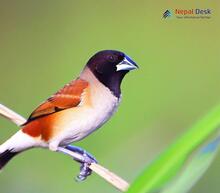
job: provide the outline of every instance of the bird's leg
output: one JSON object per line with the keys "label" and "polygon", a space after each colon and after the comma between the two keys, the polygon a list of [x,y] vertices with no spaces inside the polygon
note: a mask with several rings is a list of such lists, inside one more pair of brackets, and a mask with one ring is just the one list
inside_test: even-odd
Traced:
{"label": "bird's leg", "polygon": [[87,176],[91,175],[92,171],[89,167],[90,164],[93,163],[97,163],[97,161],[94,156],[93,156],[85,150],[81,148],[76,146],[69,145],[65,147],[67,149],[73,152],[75,152],[79,154],[84,158],[82,159],[74,158],[74,160],[75,160],[81,164],[80,171],[79,175],[77,176],[77,180],[80,181],[86,180]]}
{"label": "bird's leg", "polygon": [[69,145],[65,147],[59,147],[58,150],[59,151],[66,154],[67,154],[74,158],[73,159],[81,164],[80,168],[80,172],[76,179],[79,181],[82,181],[86,179],[92,172],[90,168],[89,167],[91,163],[97,163],[97,160],[91,154],[87,152],[83,149],[82,148],[70,145]]}
{"label": "bird's leg", "polygon": [[[95,157],[91,154],[82,148],[76,146],[70,145],[66,146],[65,148],[69,150],[80,154],[81,155],[85,158],[86,158],[86,162],[87,160],[92,163],[89,164],[94,163],[98,163]],[[81,160],[77,160],[77,158],[74,160],[81,162]]]}

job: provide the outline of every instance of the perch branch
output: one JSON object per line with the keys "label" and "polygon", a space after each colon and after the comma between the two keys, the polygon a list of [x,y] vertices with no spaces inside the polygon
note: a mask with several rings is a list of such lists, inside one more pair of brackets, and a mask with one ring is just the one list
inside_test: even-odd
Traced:
{"label": "perch branch", "polygon": [[[128,189],[129,185],[127,182],[112,172],[100,165],[96,163],[93,163],[88,167],[101,177],[116,188],[122,192],[124,192]],[[24,118],[20,115],[3,105],[1,103],[0,106],[0,115],[8,119],[12,122],[19,126],[26,122],[26,119]],[[69,154],[74,153],[70,151]]]}

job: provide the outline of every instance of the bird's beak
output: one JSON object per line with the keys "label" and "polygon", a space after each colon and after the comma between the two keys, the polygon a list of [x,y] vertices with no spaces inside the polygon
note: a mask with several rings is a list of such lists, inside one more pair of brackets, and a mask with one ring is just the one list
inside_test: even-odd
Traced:
{"label": "bird's beak", "polygon": [[117,65],[116,64],[117,69],[116,71],[128,70],[128,71],[136,69],[138,69],[138,65],[130,58],[131,57],[125,56],[123,61],[121,62]]}

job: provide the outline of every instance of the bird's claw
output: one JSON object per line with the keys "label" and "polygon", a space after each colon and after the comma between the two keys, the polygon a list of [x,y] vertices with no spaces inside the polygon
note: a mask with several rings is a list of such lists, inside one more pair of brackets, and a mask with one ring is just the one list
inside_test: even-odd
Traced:
{"label": "bird's claw", "polygon": [[97,163],[97,160],[90,154],[84,150],[83,155],[82,155],[84,159],[83,161],[81,160],[75,160],[79,162],[80,162],[81,166],[80,167],[80,172],[78,176],[76,178],[77,181],[84,181],[88,176],[92,174],[92,170],[88,167],[93,163]]}
{"label": "bird's claw", "polygon": [[82,163],[80,167],[80,172],[78,176],[77,174],[76,181],[80,182],[85,180],[89,175],[91,175],[92,172],[90,168],[89,169],[89,164],[87,163]]}
{"label": "bird's claw", "polygon": [[76,152],[82,156],[79,160],[79,158],[73,158],[73,159],[81,164],[80,168],[80,172],[78,176],[76,177],[76,181],[81,182],[79,181],[84,181],[88,176],[92,174],[92,170],[88,167],[93,163],[98,163],[94,156],[93,156],[89,153],[87,152],[83,149],[78,147],[72,146],[68,145],[70,146],[65,147],[69,150]]}

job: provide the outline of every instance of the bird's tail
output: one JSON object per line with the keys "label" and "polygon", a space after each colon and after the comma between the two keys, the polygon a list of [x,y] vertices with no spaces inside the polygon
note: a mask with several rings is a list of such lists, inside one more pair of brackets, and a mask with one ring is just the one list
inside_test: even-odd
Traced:
{"label": "bird's tail", "polygon": [[2,170],[5,165],[19,152],[12,152],[11,150],[7,150],[5,151],[4,152],[0,154],[0,170]]}
{"label": "bird's tail", "polygon": [[25,150],[30,149],[30,148],[35,146],[36,145],[36,141],[31,137],[22,132],[22,130],[19,131],[4,143],[1,145],[0,146],[0,170],[17,154]]}

